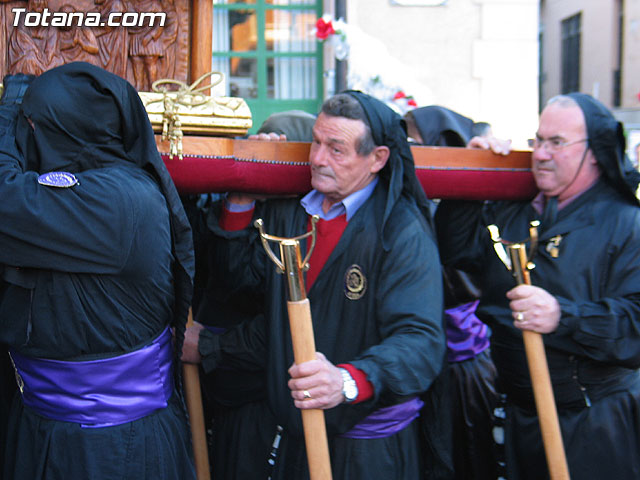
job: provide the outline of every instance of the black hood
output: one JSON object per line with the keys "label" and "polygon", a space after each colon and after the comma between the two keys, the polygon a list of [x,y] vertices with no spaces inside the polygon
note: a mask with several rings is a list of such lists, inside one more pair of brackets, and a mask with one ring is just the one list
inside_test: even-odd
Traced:
{"label": "black hood", "polygon": [[389,147],[390,153],[386,166],[379,172],[379,177],[388,184],[388,195],[382,225],[384,237],[384,228],[393,208],[399,199],[403,195],[415,202],[426,220],[428,225],[432,227],[430,202],[427,198],[417,178],[415,171],[415,164],[407,138],[406,126],[404,121],[397,113],[380,101],[359,91],[350,90],[345,92],[355,98],[362,106],[368,119],[375,145]]}
{"label": "black hood", "polygon": [[416,127],[420,134],[423,145],[437,146],[465,147],[471,138],[474,124],[473,120],[464,116],[445,107],[434,105],[413,109],[409,113],[414,119]]}
{"label": "black hood", "polygon": [[312,130],[316,120],[316,116],[300,110],[289,110],[291,111],[280,112],[272,114],[265,120],[259,129],[257,133],[272,133],[285,134],[288,141],[301,142],[311,142],[313,139],[312,134]]}
{"label": "black hood", "polygon": [[566,96],[573,99],[580,107],[584,115],[586,126],[589,147],[592,151],[601,169],[604,179],[631,202],[638,205],[639,203],[635,193],[640,182],[640,173],[635,169],[625,153],[626,142],[622,125],[601,102],[586,94],[578,93],[571,93]]}
{"label": "black hood", "polygon": [[[180,347],[192,295],[194,263],[191,229],[174,184],[157,150],[154,134],[144,107],[135,88],[123,78],[88,63],[74,62],[50,70],[35,78],[25,93],[16,131],[16,141],[26,161],[26,169],[44,173],[52,171],[65,171],[74,173],[117,165],[144,169],[156,180],[166,200],[170,215],[172,238],[172,249],[175,259],[173,268],[175,285],[174,325]],[[29,121],[35,126],[32,130]]]}

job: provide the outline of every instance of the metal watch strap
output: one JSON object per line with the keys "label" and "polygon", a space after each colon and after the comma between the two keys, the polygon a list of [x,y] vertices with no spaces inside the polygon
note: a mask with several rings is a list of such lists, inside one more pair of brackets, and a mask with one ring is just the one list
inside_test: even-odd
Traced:
{"label": "metal watch strap", "polygon": [[343,381],[343,385],[342,392],[346,403],[351,403],[357,398],[358,394],[358,388],[356,382],[351,375],[348,370],[339,367],[342,377]]}

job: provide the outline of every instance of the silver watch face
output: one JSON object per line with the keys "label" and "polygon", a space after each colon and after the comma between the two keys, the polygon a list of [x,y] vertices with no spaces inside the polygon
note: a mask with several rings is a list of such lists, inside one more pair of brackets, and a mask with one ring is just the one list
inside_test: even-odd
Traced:
{"label": "silver watch face", "polygon": [[355,381],[351,376],[349,372],[345,369],[341,368],[340,370],[343,378],[343,395],[346,401],[350,402],[356,399],[358,395],[358,390],[357,385]]}
{"label": "silver watch face", "polygon": [[345,382],[343,386],[343,393],[347,401],[353,401],[357,397],[358,391],[354,381]]}

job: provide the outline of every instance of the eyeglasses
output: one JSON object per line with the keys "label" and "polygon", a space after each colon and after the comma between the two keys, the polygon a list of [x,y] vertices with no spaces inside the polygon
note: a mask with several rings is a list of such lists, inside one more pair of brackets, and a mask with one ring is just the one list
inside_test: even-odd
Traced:
{"label": "eyeglasses", "polygon": [[552,153],[558,152],[562,149],[571,145],[579,143],[588,141],[588,138],[586,138],[574,141],[565,141],[558,137],[554,137],[547,139],[543,139],[537,136],[534,138],[528,140],[528,147],[535,149],[544,148],[547,152]]}

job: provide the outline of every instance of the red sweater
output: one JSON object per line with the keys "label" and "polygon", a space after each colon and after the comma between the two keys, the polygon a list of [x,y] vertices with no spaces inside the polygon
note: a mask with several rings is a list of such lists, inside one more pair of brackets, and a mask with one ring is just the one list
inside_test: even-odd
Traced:
{"label": "red sweater", "polygon": [[[330,220],[319,219],[316,225],[316,242],[314,250],[309,261],[310,267],[306,274],[307,291],[309,291],[330,255],[339,241],[347,225],[346,214]],[[253,216],[253,209],[243,212],[233,212],[224,207],[219,222],[222,229],[229,231],[241,230],[248,226]],[[358,403],[373,397],[373,385],[367,380],[366,373],[349,364],[340,364],[336,366],[347,369],[356,382],[358,389],[358,395],[353,403]],[[308,223],[309,231],[311,228],[311,216]]]}

